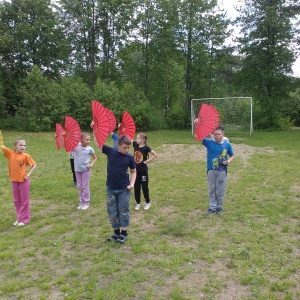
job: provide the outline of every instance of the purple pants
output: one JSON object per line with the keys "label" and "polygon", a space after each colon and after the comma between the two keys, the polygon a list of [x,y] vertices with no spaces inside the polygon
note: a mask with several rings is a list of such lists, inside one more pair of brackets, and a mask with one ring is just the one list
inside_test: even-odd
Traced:
{"label": "purple pants", "polygon": [[17,218],[17,222],[28,223],[30,220],[31,215],[30,214],[30,198],[29,194],[30,190],[30,179],[28,179],[23,182],[20,182],[12,181],[12,190],[14,199],[14,203],[16,211]]}
{"label": "purple pants", "polygon": [[89,169],[88,171],[82,172],[75,172],[76,176],[77,187],[79,192],[80,203],[89,203],[90,201],[90,194],[89,183],[90,175],[91,171]]}

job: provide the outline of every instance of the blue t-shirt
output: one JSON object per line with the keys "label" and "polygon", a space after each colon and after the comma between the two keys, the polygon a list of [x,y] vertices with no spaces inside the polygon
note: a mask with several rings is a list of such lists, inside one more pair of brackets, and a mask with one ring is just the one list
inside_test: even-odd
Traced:
{"label": "blue t-shirt", "polygon": [[90,161],[90,156],[95,153],[92,147],[89,146],[83,147],[80,142],[75,148],[73,151],[74,153],[74,164],[75,172],[84,172],[88,170],[88,167],[87,167]]}
{"label": "blue t-shirt", "polygon": [[109,146],[103,145],[102,149],[102,153],[107,154],[107,178],[106,185],[113,189],[126,189],[130,183],[128,171],[128,168],[132,169],[136,168],[133,156],[130,154],[123,154],[117,150]]}
{"label": "blue t-shirt", "polygon": [[226,142],[222,143],[218,143],[213,140],[205,138],[202,140],[202,144],[207,148],[207,169],[210,170],[216,170],[223,171],[221,170],[227,171],[227,165],[223,165],[222,162],[228,160],[229,156],[233,156],[234,152],[230,143]]}

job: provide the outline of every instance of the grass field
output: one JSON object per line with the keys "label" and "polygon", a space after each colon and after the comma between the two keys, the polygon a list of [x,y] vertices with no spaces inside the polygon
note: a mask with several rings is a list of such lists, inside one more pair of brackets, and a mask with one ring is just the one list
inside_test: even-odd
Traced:
{"label": "grass field", "polygon": [[[92,141],[98,160],[93,168],[90,182],[91,196],[91,207],[85,211],[76,210],[79,200],[77,189],[73,187],[68,155],[64,150],[56,151],[54,133],[35,133],[3,132],[5,146],[11,147],[15,138],[21,136],[26,139],[26,151],[37,161],[37,168],[31,177],[31,203],[32,221],[24,227],[15,227],[11,224],[16,220],[6,160],[0,153],[0,299],[45,299],[150,300],[217,299],[221,300],[240,299],[300,299],[300,187],[299,130],[291,130],[287,132],[255,132],[251,138],[244,132],[226,132],[236,153],[236,157],[229,167],[227,191],[224,206],[224,215],[207,217],[205,213],[208,207],[206,172],[206,150],[200,143],[194,141],[190,131],[157,131],[148,133],[149,144],[160,156],[150,164],[150,194],[153,204],[150,210],[134,211],[134,198],[131,199],[131,222],[128,241],[125,245],[108,244],[104,241],[112,234],[107,215],[105,197],[106,158]],[[107,144],[112,145],[112,139],[108,138]]]}

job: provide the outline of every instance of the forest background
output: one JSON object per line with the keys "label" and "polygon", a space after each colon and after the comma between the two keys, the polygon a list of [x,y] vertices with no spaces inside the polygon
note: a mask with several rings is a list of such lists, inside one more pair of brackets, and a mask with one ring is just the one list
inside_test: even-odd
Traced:
{"label": "forest background", "polygon": [[[297,0],[241,0],[237,8],[237,18],[232,21],[216,0],[113,0],[107,1],[91,0],[12,0],[0,2],[0,128],[30,131],[49,131],[55,127],[55,123],[62,123],[65,115],[73,116],[83,128],[88,128],[91,118],[90,100],[95,99],[113,111],[119,120],[125,109],[133,116],[138,130],[169,129],[182,129],[190,126],[190,106],[192,98],[251,96],[254,102],[254,128],[273,130],[284,129],[292,125],[300,126],[300,78],[293,76],[292,67],[299,54],[300,46],[300,6]],[[225,42],[236,27],[240,29],[233,46]]]}

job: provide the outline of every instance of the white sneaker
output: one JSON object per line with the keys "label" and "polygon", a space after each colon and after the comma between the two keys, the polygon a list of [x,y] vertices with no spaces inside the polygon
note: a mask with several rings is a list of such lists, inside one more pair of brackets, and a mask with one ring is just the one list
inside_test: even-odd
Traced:
{"label": "white sneaker", "polygon": [[77,208],[79,210],[81,210],[84,204],[82,203],[81,202]]}
{"label": "white sneaker", "polygon": [[150,208],[151,204],[150,203],[146,203],[145,207],[143,208],[146,210],[148,210]]}
{"label": "white sneaker", "polygon": [[13,226],[18,226],[19,222],[17,221],[16,220],[13,224]]}
{"label": "white sneaker", "polygon": [[138,211],[140,208],[140,204],[136,204],[135,209],[136,210]]}
{"label": "white sneaker", "polygon": [[87,210],[89,207],[89,203],[86,203],[82,205],[81,210]]}
{"label": "white sneaker", "polygon": [[21,222],[19,222],[17,226],[25,226],[25,223]]}

